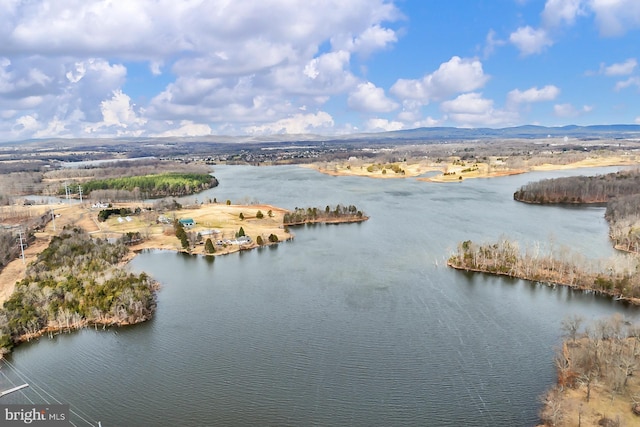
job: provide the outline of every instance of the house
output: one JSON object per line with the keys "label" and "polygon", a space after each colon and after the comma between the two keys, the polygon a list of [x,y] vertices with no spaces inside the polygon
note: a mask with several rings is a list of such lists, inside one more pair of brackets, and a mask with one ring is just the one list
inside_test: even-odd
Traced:
{"label": "house", "polygon": [[179,223],[184,227],[186,228],[190,228],[194,226],[195,225],[195,221],[193,219],[189,218],[182,218],[184,219],[179,219]]}

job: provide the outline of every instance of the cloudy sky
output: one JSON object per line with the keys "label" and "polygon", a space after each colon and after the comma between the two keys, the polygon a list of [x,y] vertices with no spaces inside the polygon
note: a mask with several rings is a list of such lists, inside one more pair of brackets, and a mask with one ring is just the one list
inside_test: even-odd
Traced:
{"label": "cloudy sky", "polygon": [[504,127],[525,124],[542,125],[640,123],[640,0],[126,0],[0,0],[0,141],[58,137],[246,135],[317,133],[326,135],[414,128],[423,126]]}

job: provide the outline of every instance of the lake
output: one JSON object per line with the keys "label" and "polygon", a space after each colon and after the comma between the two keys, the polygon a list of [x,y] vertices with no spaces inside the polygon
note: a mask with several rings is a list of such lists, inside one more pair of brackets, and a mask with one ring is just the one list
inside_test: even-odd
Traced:
{"label": "lake", "polygon": [[[488,242],[505,236],[524,245],[538,242],[557,251],[573,250],[595,260],[617,256],[608,239],[603,208],[575,208],[527,205],[513,201],[513,192],[527,182],[549,177],[613,172],[616,168],[548,172],[443,184],[404,179],[376,179],[328,176],[300,167],[215,166],[215,174],[221,185],[189,199],[265,203],[290,209],[352,203],[371,217],[362,224],[318,225],[294,228],[295,240],[275,246],[208,259],[161,251],[142,253],[129,264],[134,272],[146,271],[162,283],[156,316],[149,322],[131,327],[81,331],[20,345],[8,359],[33,385],[23,393],[3,398],[3,404],[52,401],[45,391],[62,402],[71,404],[76,426],[102,421],[102,426],[334,425],[525,426],[538,422],[539,396],[555,382],[554,351],[562,339],[561,320],[575,313],[589,320],[619,313],[635,321],[640,311],[608,298],[523,281],[455,271],[446,267],[445,261],[461,240]],[[16,372],[3,366],[0,389],[21,381]]]}

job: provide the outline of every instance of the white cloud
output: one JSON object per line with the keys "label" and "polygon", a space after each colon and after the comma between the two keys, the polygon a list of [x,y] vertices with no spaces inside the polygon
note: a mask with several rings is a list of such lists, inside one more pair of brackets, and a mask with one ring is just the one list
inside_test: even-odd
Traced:
{"label": "white cloud", "polygon": [[640,28],[640,2],[636,0],[589,0],[589,5],[595,15],[595,19],[600,32],[604,36],[620,36],[631,30]]}
{"label": "white cloud", "polygon": [[197,124],[187,120],[180,121],[180,127],[167,130],[163,132],[153,134],[150,136],[159,137],[184,137],[203,136],[212,134],[212,129],[207,125],[201,124]]}
{"label": "white cloud", "polygon": [[575,108],[572,104],[568,103],[558,104],[554,105],[554,113],[557,117],[564,118],[572,118],[580,116],[593,110],[593,107],[585,105],[581,109]]}
{"label": "white cloud", "polygon": [[397,109],[399,105],[385,96],[383,89],[376,87],[372,82],[360,83],[355,90],[348,96],[348,103],[349,107],[357,111],[370,112],[389,112]]}
{"label": "white cloud", "polygon": [[526,56],[543,52],[545,48],[552,46],[553,42],[545,29],[535,29],[529,26],[521,27],[511,34],[509,38],[510,42],[518,48],[522,55]]}
{"label": "white cloud", "polygon": [[636,117],[634,122],[637,124],[640,124],[640,116]]}
{"label": "white cloud", "polygon": [[138,136],[142,133],[140,127],[144,125],[148,120],[137,116],[132,104],[129,96],[125,94],[120,90],[115,90],[112,94],[112,98],[101,101],[101,110],[103,118],[101,122],[86,127],[87,132],[93,132],[98,131],[102,128],[106,128],[110,127],[115,128],[119,135],[123,134],[124,129],[129,130],[126,134]]}
{"label": "white cloud", "polygon": [[67,127],[64,121],[59,119],[58,117],[53,117],[47,124],[46,122],[46,127],[34,133],[34,138],[67,138],[72,136],[72,134]]}
{"label": "white cloud", "polygon": [[439,126],[443,123],[441,122],[443,121],[435,119],[431,117],[428,117],[424,119],[419,121],[414,122],[414,123],[410,126],[415,128],[422,127],[430,127]]}
{"label": "white cloud", "polygon": [[257,135],[264,134],[302,134],[309,133],[313,130],[332,127],[334,123],[333,118],[326,112],[321,111],[316,114],[296,114],[289,118],[277,120],[276,122],[255,126],[250,126],[243,129],[249,134]]}
{"label": "white cloud", "polygon": [[603,64],[601,66],[601,72],[605,75],[609,76],[613,76],[628,75],[633,73],[637,65],[637,61],[635,58],[631,58],[621,63],[617,63],[607,66]]}
{"label": "white cloud", "polygon": [[441,64],[438,70],[417,80],[400,79],[391,87],[391,93],[401,99],[408,99],[419,100],[425,104],[431,101],[437,101],[458,93],[476,90],[484,86],[490,77],[484,74],[481,61],[474,59],[463,59],[455,55],[447,62]]}
{"label": "white cloud", "polygon": [[496,48],[504,45],[507,43],[505,40],[501,40],[496,38],[496,33],[492,28],[488,33],[485,40],[485,46],[483,52],[484,59],[490,56],[495,52]]}
{"label": "white cloud", "polygon": [[618,91],[634,86],[638,87],[640,90],[640,77],[635,76],[637,77],[631,77],[626,80],[617,82],[615,86],[615,90]]}
{"label": "white cloud", "polygon": [[559,88],[553,85],[547,85],[540,89],[533,87],[521,92],[519,89],[515,89],[509,92],[507,96],[507,105],[514,106],[523,103],[530,103],[548,101],[554,100],[560,92]]}
{"label": "white cloud", "polygon": [[[316,2],[297,2],[294,8],[289,0],[270,0],[262,2],[143,0],[133,2],[96,0],[34,1],[0,1],[0,117],[37,117],[41,134],[82,136],[88,131],[93,135],[115,129],[123,134],[140,133],[144,119],[149,133],[163,133],[174,125],[176,133],[207,132],[213,127],[242,129],[252,123],[270,123],[284,131],[327,130],[331,127],[323,114],[296,116],[302,105],[316,110],[333,95],[347,96],[362,81],[351,72],[352,55],[366,56],[390,47],[398,41],[398,33],[388,24],[404,18],[392,0],[328,0],[320,5]],[[164,77],[148,83],[169,82],[153,93],[145,92],[148,82],[140,82],[144,90],[136,91],[143,108],[134,107],[126,88],[134,86],[125,66],[134,61],[138,73],[146,62],[149,75]],[[375,111],[386,111],[394,105],[393,101],[373,95]],[[29,127],[17,124],[26,139]],[[0,130],[11,128],[6,122]]]}
{"label": "white cloud", "polygon": [[397,121],[390,121],[386,119],[378,118],[373,118],[368,120],[365,124],[366,131],[370,132],[393,131],[400,130],[404,128],[404,123]]}
{"label": "white cloud", "polygon": [[452,100],[446,101],[441,104],[441,109],[446,115],[448,119],[463,127],[484,126],[501,126],[511,124],[518,119],[517,113],[502,110],[493,108],[493,100],[483,98],[481,93],[465,93]]}
{"label": "white cloud", "polygon": [[559,27],[565,24],[568,25],[572,25],[575,23],[576,17],[586,15],[584,0],[547,0],[545,7],[542,13],[542,18],[546,27]]}
{"label": "white cloud", "polygon": [[24,134],[30,134],[38,130],[40,126],[36,117],[32,115],[26,115],[17,118],[14,123],[12,127],[12,132],[15,137],[19,137]]}
{"label": "white cloud", "polygon": [[353,53],[358,53],[366,56],[375,51],[387,48],[391,44],[397,42],[397,36],[394,30],[375,25],[368,28],[355,38],[350,36],[343,40],[340,36],[332,38],[332,45],[338,50],[346,50]]}

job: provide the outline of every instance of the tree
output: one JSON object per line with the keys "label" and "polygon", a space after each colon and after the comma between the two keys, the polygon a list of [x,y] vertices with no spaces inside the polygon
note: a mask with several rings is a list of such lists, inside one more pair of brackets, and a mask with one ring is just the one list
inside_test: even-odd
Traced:
{"label": "tree", "polygon": [[262,236],[258,236],[256,239],[256,243],[260,246],[262,246],[264,243]]}
{"label": "tree", "polygon": [[258,210],[256,214],[256,218],[258,219],[262,219],[264,216],[262,212],[260,211],[262,210]]}
{"label": "tree", "polygon": [[245,236],[245,232],[243,228],[244,227],[240,227],[239,231],[236,233],[236,237],[240,237]]}
{"label": "tree", "polygon": [[570,337],[573,342],[575,342],[576,335],[582,323],[583,319],[581,316],[575,314],[565,318],[562,322],[561,329]]}
{"label": "tree", "polygon": [[242,220],[244,220],[244,216],[242,212],[239,214],[239,219]]}
{"label": "tree", "polygon": [[205,253],[210,254],[211,254],[215,253],[215,248],[210,238],[207,238],[204,249],[205,249]]}
{"label": "tree", "polygon": [[183,249],[188,250],[190,249],[190,245],[188,236],[182,224],[177,220],[174,221],[175,234],[176,236],[180,241]]}
{"label": "tree", "polygon": [[226,201],[226,205],[229,205],[227,206],[231,205],[231,201],[229,199],[227,200]]}
{"label": "tree", "polygon": [[271,210],[268,211],[268,215],[271,219],[274,215],[273,214],[273,211]]}

